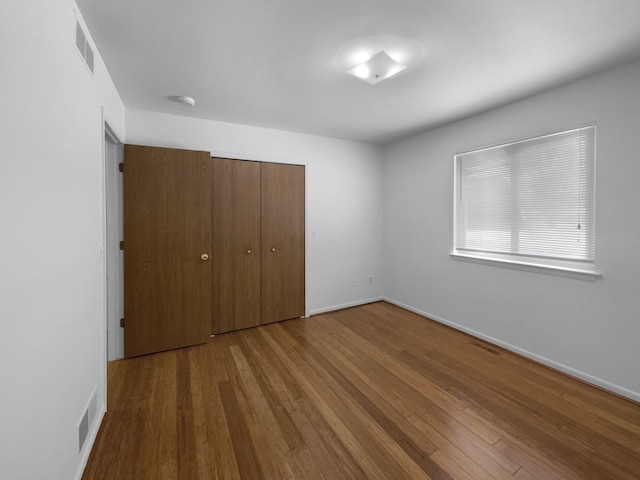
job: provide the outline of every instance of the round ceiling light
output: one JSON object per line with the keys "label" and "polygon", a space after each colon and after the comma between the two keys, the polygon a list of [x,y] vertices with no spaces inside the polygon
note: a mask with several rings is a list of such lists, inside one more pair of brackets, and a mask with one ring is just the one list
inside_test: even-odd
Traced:
{"label": "round ceiling light", "polygon": [[191,97],[187,96],[178,96],[176,99],[177,102],[185,106],[193,107],[195,104],[195,99]]}

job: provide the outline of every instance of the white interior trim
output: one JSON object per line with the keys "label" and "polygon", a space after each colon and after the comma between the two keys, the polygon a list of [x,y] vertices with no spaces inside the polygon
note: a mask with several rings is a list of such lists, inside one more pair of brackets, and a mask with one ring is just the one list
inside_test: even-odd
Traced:
{"label": "white interior trim", "polygon": [[497,258],[490,258],[481,254],[476,255],[468,253],[452,252],[449,256],[454,260],[462,261],[490,266],[506,268],[531,272],[563,277],[594,282],[603,276],[597,271],[564,266],[529,262],[515,259]]}
{"label": "white interior trim", "polygon": [[326,307],[315,309],[310,312],[310,315],[316,315],[329,312],[368,304],[373,303],[384,300],[385,298],[381,296],[375,297],[369,299],[361,300],[356,301],[343,304]]}
{"label": "white interior trim", "polygon": [[251,153],[220,151],[211,151],[210,153],[212,157],[240,160],[258,161],[262,162],[283,163],[308,166],[305,160],[297,158],[290,158],[282,156],[274,156]]}
{"label": "white interior trim", "polygon": [[87,437],[78,469],[74,480],[81,480],[96,439],[101,425],[106,412],[106,401],[102,405],[98,407],[96,418]]}
{"label": "white interior trim", "polygon": [[[102,329],[104,337],[102,344],[102,358],[103,366],[102,370],[103,382],[103,394],[102,405],[100,408],[106,411],[107,405],[107,380],[108,342],[107,287],[107,270],[105,250],[107,243],[107,206],[106,143],[107,127],[106,123],[105,106],[100,104],[100,127],[101,163],[100,167],[101,183],[101,195],[102,231],[100,251],[100,259],[102,270]],[[93,448],[93,439],[90,443],[89,451]],[[83,465],[82,470],[85,470]]]}

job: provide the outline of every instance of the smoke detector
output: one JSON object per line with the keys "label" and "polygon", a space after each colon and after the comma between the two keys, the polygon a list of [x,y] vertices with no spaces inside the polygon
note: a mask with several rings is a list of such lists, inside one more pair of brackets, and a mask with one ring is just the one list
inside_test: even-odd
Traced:
{"label": "smoke detector", "polygon": [[177,96],[176,101],[182,105],[190,107],[193,107],[195,104],[195,99],[191,97],[187,96]]}

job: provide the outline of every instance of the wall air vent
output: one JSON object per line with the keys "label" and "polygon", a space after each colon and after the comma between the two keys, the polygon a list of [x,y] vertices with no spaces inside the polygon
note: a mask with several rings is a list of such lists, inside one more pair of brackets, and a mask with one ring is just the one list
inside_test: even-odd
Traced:
{"label": "wall air vent", "polygon": [[87,438],[89,431],[89,413],[87,409],[84,414],[82,418],[78,427],[79,437],[79,451],[81,452],[83,448]]}
{"label": "wall air vent", "polygon": [[94,53],[87,39],[87,37],[79,21],[76,20],[76,29],[75,41],[76,47],[78,51],[83,59],[85,64],[91,73],[92,75],[94,72]]}
{"label": "wall air vent", "polygon": [[96,417],[97,411],[97,393],[94,391],[93,395],[91,397],[87,411],[88,413],[89,421],[89,425],[92,426]]}
{"label": "wall air vent", "polygon": [[83,448],[84,448],[90,433],[92,427],[97,417],[97,387],[95,387],[85,408],[81,418],[77,424],[79,443],[79,452],[82,452]]}

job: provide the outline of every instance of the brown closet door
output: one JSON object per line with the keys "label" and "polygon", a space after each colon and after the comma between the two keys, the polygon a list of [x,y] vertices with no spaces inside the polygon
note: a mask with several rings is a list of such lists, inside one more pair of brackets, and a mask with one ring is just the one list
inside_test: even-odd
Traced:
{"label": "brown closet door", "polygon": [[207,342],[210,338],[211,312],[211,262],[204,255],[210,255],[211,237],[211,165],[209,153],[152,147],[125,145],[124,156],[123,198],[124,260],[124,311],[125,319],[124,354],[129,357]]}
{"label": "brown closet door", "polygon": [[262,208],[262,324],[304,316],[305,309],[305,166],[269,163],[263,163],[261,172]]}
{"label": "brown closet door", "polygon": [[261,279],[260,194],[260,164],[256,162],[213,158],[212,257],[212,333],[220,333],[260,325],[261,321],[261,294],[260,283]]}

